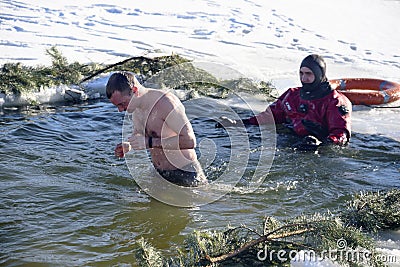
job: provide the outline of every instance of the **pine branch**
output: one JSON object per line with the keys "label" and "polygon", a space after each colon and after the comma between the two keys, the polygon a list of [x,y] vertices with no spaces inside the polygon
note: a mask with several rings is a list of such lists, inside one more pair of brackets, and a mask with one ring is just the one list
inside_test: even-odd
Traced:
{"label": "pine branch", "polygon": [[245,244],[241,247],[237,249],[230,253],[226,254],[216,257],[211,257],[207,255],[206,254],[206,259],[213,263],[221,262],[238,255],[239,254],[260,243],[262,243],[268,241],[274,241],[274,239],[278,239],[287,237],[301,234],[315,230],[312,228],[308,228],[280,234],[273,234],[275,233],[279,230],[292,226],[301,226],[300,224],[298,225],[293,225],[280,227],[280,228],[272,232],[262,236]]}
{"label": "pine branch", "polygon": [[82,83],[89,80],[94,77],[116,66],[125,64],[125,63],[130,61],[133,60],[143,60],[147,59],[143,56],[134,56],[136,57],[131,57],[122,61],[109,65],[106,67],[97,71],[89,76],[81,80],[80,83]]}

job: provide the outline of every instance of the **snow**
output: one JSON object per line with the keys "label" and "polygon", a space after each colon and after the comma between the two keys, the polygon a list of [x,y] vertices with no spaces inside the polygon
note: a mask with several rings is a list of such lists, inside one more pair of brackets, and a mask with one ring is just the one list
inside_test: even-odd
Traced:
{"label": "snow", "polygon": [[[400,1],[386,0],[331,0],[319,1],[313,0],[287,1],[271,0],[267,1],[245,0],[181,0],[169,1],[153,0],[134,3],[126,0],[117,2],[96,0],[90,1],[5,1],[0,1],[1,12],[0,17],[1,46],[0,63],[19,62],[30,65],[50,65],[50,59],[44,51],[55,44],[69,61],[111,63],[118,62],[128,57],[143,55],[155,51],[179,54],[200,61],[207,61],[228,66],[248,77],[271,82],[281,91],[299,84],[298,69],[301,60],[310,53],[320,53],[327,61],[327,78],[363,77],[384,79],[400,83],[400,33],[398,28],[400,9]],[[354,126],[356,130],[380,133],[377,128],[390,137],[400,140],[400,130],[398,125],[399,111],[394,109],[382,111],[361,108],[354,116]],[[372,116],[374,124],[364,118]],[[385,127],[377,127],[377,120]]]}
{"label": "snow", "polygon": [[300,61],[309,53],[319,53],[326,58],[328,65],[328,76],[333,78],[354,76],[375,77],[378,72],[380,78],[397,81],[400,64],[399,32],[395,29],[400,9],[399,1],[370,0],[336,1],[331,0],[325,1],[306,0],[298,1],[248,1],[240,0],[204,1],[185,0],[167,1],[143,1],[133,4],[129,1],[120,1],[116,4],[109,1],[43,1],[2,1],[1,44],[3,48],[0,58],[0,62],[19,61],[30,64],[49,64],[49,59],[44,52],[49,46],[57,45],[68,59],[83,62],[93,61],[111,63],[131,55],[140,55],[154,49],[181,54],[197,59],[215,61],[228,64],[246,74],[260,79],[289,80],[294,84],[298,83],[297,70]]}
{"label": "snow", "polygon": [[[323,1],[309,0],[284,1],[274,0],[265,1],[249,0],[182,0],[168,1],[154,0],[133,2],[126,0],[116,2],[96,0],[90,1],[62,0],[58,1],[0,0],[0,7],[0,64],[11,62],[21,62],[28,65],[50,65],[50,57],[46,55],[45,50],[55,45],[70,62],[77,61],[81,62],[116,63],[128,57],[144,55],[156,51],[179,54],[198,61],[217,63],[232,68],[246,76],[258,80],[270,81],[282,92],[289,87],[299,85],[298,68],[302,59],[310,53],[320,53],[327,61],[327,77],[331,79],[342,78],[378,78],[400,83],[400,33],[398,29],[400,9],[400,0],[327,0]],[[353,130],[363,132],[382,134],[400,141],[399,109],[374,110],[355,107]]]}
{"label": "snow", "polygon": [[[271,82],[281,91],[299,84],[298,69],[301,60],[310,53],[320,53],[327,61],[327,77],[331,79],[350,77],[363,77],[384,79],[400,83],[400,33],[398,28],[400,9],[400,0],[327,0],[323,1],[309,0],[287,1],[271,0],[267,1],[245,0],[182,0],[168,1],[154,0],[133,2],[126,0],[117,2],[96,0],[90,1],[63,0],[57,1],[1,0],[0,5],[0,46],[0,63],[19,62],[30,65],[50,65],[50,59],[44,51],[55,45],[69,61],[108,63],[115,63],[132,56],[139,56],[155,51],[179,54],[196,60],[216,63],[230,67],[248,77]],[[362,109],[354,114],[355,130],[380,133],[367,117],[381,122],[381,115],[387,122],[382,133],[399,140],[400,130],[397,122],[400,116],[398,110],[378,111]]]}

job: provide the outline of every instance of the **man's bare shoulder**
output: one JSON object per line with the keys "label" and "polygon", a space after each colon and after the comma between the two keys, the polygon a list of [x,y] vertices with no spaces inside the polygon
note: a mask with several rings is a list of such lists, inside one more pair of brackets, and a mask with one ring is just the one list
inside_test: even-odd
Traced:
{"label": "man's bare shoulder", "polygon": [[159,99],[158,102],[159,105],[164,106],[167,108],[173,109],[179,106],[182,106],[182,103],[178,97],[172,92],[168,90],[158,90]]}

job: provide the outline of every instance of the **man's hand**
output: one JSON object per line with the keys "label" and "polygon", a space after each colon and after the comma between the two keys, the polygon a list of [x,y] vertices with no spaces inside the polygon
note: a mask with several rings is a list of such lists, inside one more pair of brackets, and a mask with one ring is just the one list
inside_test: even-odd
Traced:
{"label": "man's hand", "polygon": [[127,152],[128,153],[131,149],[131,146],[129,142],[118,143],[117,145],[114,152],[116,157],[121,158],[123,158]]}
{"label": "man's hand", "polygon": [[293,146],[295,150],[306,151],[315,151],[319,148],[318,147],[323,143],[315,137],[310,135],[309,136],[305,136],[301,141],[297,143]]}
{"label": "man's hand", "polygon": [[223,116],[219,118],[220,120],[220,122],[217,122],[215,126],[215,128],[221,128],[237,126],[237,121],[236,121],[224,116]]}
{"label": "man's hand", "polygon": [[132,148],[132,149],[137,150],[142,150],[147,148],[147,139],[146,137],[142,135],[136,134],[137,135],[132,135],[132,136],[128,138],[128,140]]}
{"label": "man's hand", "polygon": [[302,122],[302,123],[306,129],[311,135],[316,136],[320,139],[323,140],[329,135],[328,129],[324,129],[321,125],[315,122],[308,120],[303,119]]}

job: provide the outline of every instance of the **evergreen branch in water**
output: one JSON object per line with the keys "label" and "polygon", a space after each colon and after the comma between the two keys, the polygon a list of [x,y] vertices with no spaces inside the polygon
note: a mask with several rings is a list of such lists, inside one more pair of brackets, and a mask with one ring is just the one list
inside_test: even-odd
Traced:
{"label": "evergreen branch in water", "polygon": [[147,266],[240,266],[290,265],[290,257],[283,258],[276,254],[280,251],[289,255],[293,252],[298,253],[306,251],[315,252],[310,256],[319,257],[309,260],[320,260],[324,258],[351,266],[384,266],[383,262],[379,261],[378,253],[373,240],[369,234],[383,229],[398,229],[400,225],[400,189],[393,189],[386,192],[368,192],[355,195],[351,201],[347,202],[344,210],[335,215],[331,213],[325,214],[304,215],[284,221],[280,221],[273,217],[267,217],[264,221],[264,231],[262,236],[255,231],[243,226],[223,231],[196,231],[187,237],[185,243],[185,249],[178,251],[178,256],[169,259],[163,258],[158,251],[157,257],[160,261],[155,265],[142,265]]}
{"label": "evergreen branch in water", "polygon": [[142,238],[137,241],[139,243],[140,247],[136,254],[136,258],[138,259],[139,265],[140,267],[153,266],[162,266],[163,262],[163,259],[161,253],[157,251],[148,243],[143,239],[145,238]]}
{"label": "evergreen branch in water", "polygon": [[351,201],[348,202],[346,209],[342,212],[341,216],[348,224],[362,229],[368,232],[376,232],[380,230],[391,229],[395,229],[400,227],[400,189],[393,189],[385,192],[378,192],[374,193],[368,192],[362,192],[354,196]]}
{"label": "evergreen branch in water", "polygon": [[138,56],[140,57],[132,57],[116,63],[109,65],[108,66],[97,71],[92,74],[91,74],[87,77],[86,77],[79,82],[82,83],[91,79],[108,70],[110,70],[117,66],[123,65],[132,60],[143,60],[147,59],[142,56]]}
{"label": "evergreen branch in water", "polygon": [[0,71],[0,93],[7,95],[20,95],[25,92],[37,92],[43,89],[61,85],[72,86],[79,86],[85,92],[85,85],[81,84],[97,77],[101,74],[113,71],[130,71],[141,76],[145,86],[156,88],[166,88],[187,91],[186,98],[192,98],[198,95],[202,95],[215,98],[225,98],[232,92],[262,93],[268,97],[276,91],[272,84],[262,81],[257,83],[247,78],[241,78],[229,80],[219,80],[210,73],[195,66],[192,61],[175,54],[169,55],[157,56],[152,58],[144,56],[137,56],[128,58],[119,62],[108,65],[93,63],[85,64],[81,64],[77,62],[70,63],[55,46],[46,50],[46,54],[50,56],[52,64],[51,66],[25,66],[20,63],[10,63],[4,64]]}
{"label": "evergreen branch in water", "polygon": [[56,47],[52,47],[46,50],[46,52],[51,58],[52,62],[52,66],[38,66],[34,67],[30,66],[26,66],[20,63],[6,63],[0,70],[0,92],[7,94],[14,94],[18,95],[24,92],[33,92],[40,91],[42,88],[63,85],[76,85],[83,76],[99,67],[97,64],[80,64],[76,62],[69,64],[66,58],[58,51]]}
{"label": "evergreen branch in water", "polygon": [[[264,242],[271,242],[275,240],[273,239],[277,239],[284,238],[297,235],[303,234],[306,232],[314,230],[312,229],[300,229],[302,230],[291,231],[293,232],[288,232],[280,234],[269,233],[269,234],[259,237],[258,239],[252,240],[234,251],[230,253],[215,257],[210,257],[208,254],[204,257],[212,263],[214,263],[221,262],[234,257],[254,246]],[[284,229],[284,227],[282,227],[280,230]]]}

